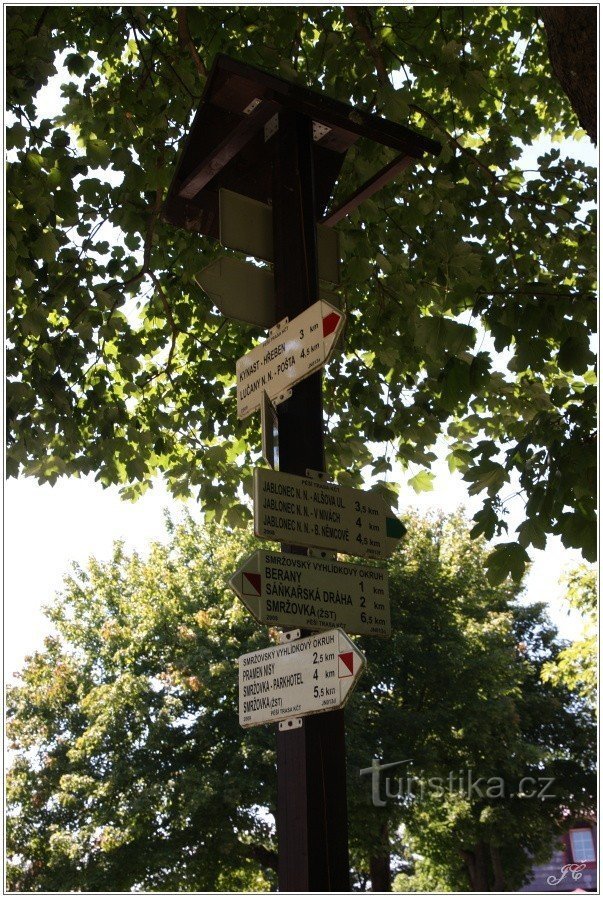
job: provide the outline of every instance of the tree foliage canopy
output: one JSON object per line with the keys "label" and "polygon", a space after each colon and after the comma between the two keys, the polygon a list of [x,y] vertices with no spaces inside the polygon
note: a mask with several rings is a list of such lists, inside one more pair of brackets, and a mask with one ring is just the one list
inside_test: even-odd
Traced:
{"label": "tree foliage canopy", "polygon": [[[173,529],[166,545],[153,545],[147,557],[126,554],[118,543],[111,560],[74,568],[48,612],[57,632],[29,661],[8,694],[7,717],[12,763],[7,781],[9,886],[18,891],[265,890],[274,884],[276,759],[274,727],[240,728],[238,717],[236,658],[242,653],[266,646],[266,635],[227,588],[228,577],[255,543],[248,532],[226,535],[223,527],[202,528],[187,519]],[[369,663],[346,709],[350,846],[355,884],[388,889],[388,870],[416,850],[430,861],[434,881],[453,889],[504,887],[519,887],[532,860],[549,852],[565,810],[593,807],[594,731],[591,715],[578,694],[563,684],[542,682],[542,665],[558,659],[560,647],[541,607],[516,604],[517,586],[488,586],[483,580],[484,544],[469,538],[467,522],[457,515],[448,519],[412,520],[408,541],[390,563],[393,638],[356,638]],[[358,774],[374,757],[385,763],[412,759],[401,771],[422,781],[472,769],[474,777],[504,777],[505,796],[447,794],[372,805],[370,778]],[[555,778],[551,800],[520,799],[515,793],[522,776]],[[485,853],[498,858],[497,879],[487,870],[475,880],[475,858]],[[401,822],[406,827],[403,841],[397,834]]]}
{"label": "tree foliage canopy", "polygon": [[[118,543],[108,564],[91,561],[87,569],[75,568],[49,613],[58,633],[27,663],[22,684],[11,693],[10,728],[19,754],[11,772],[11,882],[13,889],[127,891],[136,886],[149,890],[260,890],[268,885],[253,855],[270,857],[270,831],[253,810],[258,803],[274,806],[276,751],[269,728],[257,728],[248,736],[237,723],[237,659],[241,645],[263,647],[266,638],[243,607],[233,601],[225,583],[236,553],[217,533],[210,540],[189,522],[166,546],[154,545],[147,560],[126,554]],[[251,854],[249,831],[255,836]]]}
{"label": "tree foliage canopy", "polygon": [[565,598],[570,609],[581,614],[583,620],[581,637],[561,652],[556,661],[548,664],[544,670],[544,676],[558,683],[564,683],[572,689],[578,689],[580,693],[594,709],[597,701],[598,632],[597,591],[597,572],[593,566],[581,565],[570,572],[566,579],[567,592]]}
{"label": "tree foliage canopy", "polygon": [[[525,520],[490,560],[490,578],[521,577],[529,546],[544,547],[548,533],[594,558],[595,392],[591,338],[595,327],[594,170],[583,162],[561,157],[559,149],[542,152],[535,164],[522,162],[522,150],[544,133],[556,140],[578,135],[577,119],[549,67],[546,38],[535,7],[245,7],[15,7],[8,9],[7,76],[10,162],[7,176],[8,374],[8,473],[35,475],[41,482],[93,472],[103,484],[121,483],[127,496],[137,495],[161,472],[175,495],[198,494],[204,509],[235,524],[248,513],[235,497],[240,481],[247,491],[259,444],[258,420],[235,420],[234,362],[250,348],[258,331],[220,317],[193,277],[223,251],[217,244],[166,225],[160,214],[179,146],[216,52],[226,53],[421,130],[443,142],[443,152],[385,188],[341,223],[344,280],[341,288],[348,319],[342,354],[330,364],[326,396],[328,472],[342,481],[358,483],[363,466],[389,476],[394,458],[408,469],[415,487],[428,487],[435,440],[447,437],[449,463],[484,500],[473,530],[490,538],[505,531],[505,498],[518,490],[525,503]],[[333,200],[343,199],[390,157],[382,147],[360,146],[349,151]],[[39,91],[60,68],[65,106],[59,117],[48,118]]]}

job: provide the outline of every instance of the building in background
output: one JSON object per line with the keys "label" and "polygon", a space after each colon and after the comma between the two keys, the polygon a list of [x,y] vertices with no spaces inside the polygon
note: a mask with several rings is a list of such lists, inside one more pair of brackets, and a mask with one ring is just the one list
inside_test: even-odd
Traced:
{"label": "building in background", "polygon": [[597,829],[596,818],[588,817],[571,818],[571,822],[567,825],[561,838],[559,847],[554,850],[548,863],[536,866],[532,870],[533,877],[530,883],[521,888],[521,892],[594,892],[597,888]]}

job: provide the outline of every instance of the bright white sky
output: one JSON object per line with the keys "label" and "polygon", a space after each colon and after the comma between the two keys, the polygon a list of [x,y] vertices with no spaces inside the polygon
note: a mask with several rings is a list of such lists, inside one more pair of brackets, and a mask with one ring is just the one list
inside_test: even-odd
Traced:
{"label": "bright white sky", "polygon": [[[38,485],[34,479],[9,480],[5,486],[4,645],[5,674],[9,676],[21,667],[26,656],[42,646],[43,637],[51,630],[42,607],[51,601],[72,561],[84,564],[92,554],[98,559],[109,559],[114,539],[124,540],[128,548],[145,552],[151,540],[166,539],[162,510],[167,507],[176,518],[184,505],[172,499],[160,482],[135,504],[121,501],[116,488],[104,489],[90,477],[81,480],[62,478],[54,487]],[[549,541],[546,551],[530,550],[533,565],[526,582],[526,600],[548,602],[551,616],[563,636],[575,639],[580,629],[579,617],[568,614],[562,600],[561,573],[580,558],[577,552],[564,550],[558,538]],[[482,502],[467,495],[466,486],[458,474],[450,475],[445,463],[439,463],[433,492],[416,495],[409,489],[402,490],[399,508],[401,514],[411,506],[422,512],[437,508],[450,513],[463,503],[471,516]],[[58,88],[64,76],[58,75],[40,95],[40,106],[47,117],[59,114],[62,104]],[[587,140],[559,144],[563,156],[574,155],[597,165],[596,149]],[[536,157],[551,148],[549,140],[543,140],[524,154],[518,165],[524,168],[535,168]],[[520,520],[517,506],[511,516],[509,531]],[[194,503],[188,505],[195,518],[201,517]]]}

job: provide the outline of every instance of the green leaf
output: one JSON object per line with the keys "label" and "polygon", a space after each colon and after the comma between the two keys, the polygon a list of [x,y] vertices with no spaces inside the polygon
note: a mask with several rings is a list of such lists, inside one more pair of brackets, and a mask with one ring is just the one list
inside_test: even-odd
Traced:
{"label": "green leaf", "polygon": [[470,377],[470,365],[464,361],[454,358],[448,361],[441,375],[442,380],[441,401],[445,408],[452,410],[458,405],[466,401],[471,392]]}
{"label": "green leaf", "polygon": [[99,305],[107,308],[111,308],[114,305],[116,297],[107,291],[102,289],[96,289],[95,292],[95,296]]}
{"label": "green leaf", "polygon": [[565,371],[572,371],[578,374],[582,374],[586,371],[589,364],[592,364],[594,357],[590,351],[587,333],[584,328],[581,333],[570,336],[563,342],[559,350],[557,360],[560,368]]}
{"label": "green leaf", "polygon": [[485,503],[484,507],[477,512],[474,516],[475,526],[471,529],[470,534],[473,539],[483,535],[488,541],[494,537],[498,523],[498,519],[491,503]]}
{"label": "green leaf", "polygon": [[448,455],[447,460],[449,471],[452,473],[457,470],[462,472],[472,463],[472,455],[468,450],[456,448]]}
{"label": "green leaf", "polygon": [[463,475],[463,479],[471,484],[468,490],[470,495],[475,495],[486,489],[489,495],[493,496],[498,492],[502,485],[508,481],[509,475],[506,469],[500,464],[488,459],[475,466],[470,467]]}
{"label": "green leaf", "polygon": [[53,233],[47,231],[36,241],[35,248],[37,256],[46,262],[52,262],[56,259],[60,246],[60,245]]}
{"label": "green leaf", "polygon": [[408,485],[412,487],[415,492],[431,491],[434,487],[434,483],[435,475],[430,471],[426,470],[422,470],[408,480]]}
{"label": "green leaf", "polygon": [[129,373],[134,373],[140,369],[140,363],[136,357],[132,355],[125,355],[120,357],[120,365],[123,370]]}
{"label": "green leaf", "polygon": [[593,562],[597,561],[597,527],[595,517],[590,518],[578,512],[566,512],[560,516],[558,529],[561,534],[561,541],[565,547],[582,549],[584,556],[588,561]]}
{"label": "green leaf", "polygon": [[536,518],[529,518],[520,525],[517,529],[519,543],[526,548],[531,544],[537,548],[544,550],[546,547],[546,533]]}
{"label": "green leaf", "polygon": [[7,129],[6,134],[6,145],[7,149],[11,149],[23,147],[26,144],[27,130],[24,125],[18,123]]}
{"label": "green leaf", "polygon": [[530,560],[525,548],[516,542],[498,544],[486,559],[487,578],[490,584],[495,586],[501,583],[510,575],[515,582],[520,582],[526,567]]}
{"label": "green leaf", "polygon": [[92,58],[87,55],[81,55],[77,53],[71,53],[66,56],[64,63],[69,72],[77,76],[84,76],[94,64]]}
{"label": "green leaf", "polygon": [[475,328],[458,322],[450,318],[438,315],[423,316],[418,322],[415,337],[416,345],[424,349],[428,357],[437,358],[445,352],[454,355],[463,352],[473,344],[475,337]]}
{"label": "green leaf", "polygon": [[24,288],[26,289],[32,286],[36,279],[36,276],[34,272],[30,270],[27,270],[21,273],[21,281]]}
{"label": "green leaf", "polygon": [[47,323],[46,315],[38,307],[31,307],[22,318],[22,327],[23,333],[38,337],[45,331]]}
{"label": "green leaf", "polygon": [[373,268],[369,260],[359,257],[349,259],[346,265],[346,270],[349,277],[352,281],[363,282],[372,274]]}
{"label": "green leaf", "polygon": [[391,470],[391,464],[386,458],[382,458],[377,460],[372,466],[372,475],[375,476],[378,474],[387,472]]}
{"label": "green leaf", "polygon": [[69,135],[65,130],[58,129],[53,132],[51,140],[53,146],[61,148],[69,147],[70,141]]}
{"label": "green leaf", "polygon": [[45,370],[50,373],[56,371],[56,360],[51,348],[48,344],[44,344],[36,348],[36,359],[42,367]]}
{"label": "green leaf", "polygon": [[243,527],[247,525],[250,519],[250,512],[248,508],[240,503],[236,503],[228,508],[226,512],[226,521],[227,525],[234,528],[239,527]]}
{"label": "green leaf", "polygon": [[106,141],[94,138],[90,138],[86,144],[87,157],[94,166],[104,166],[108,163],[111,149],[109,145]]}

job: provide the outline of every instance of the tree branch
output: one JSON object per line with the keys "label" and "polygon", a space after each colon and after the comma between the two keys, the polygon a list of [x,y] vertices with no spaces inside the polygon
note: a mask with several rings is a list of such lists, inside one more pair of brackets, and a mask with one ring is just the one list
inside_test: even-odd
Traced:
{"label": "tree branch", "polygon": [[594,293],[573,291],[545,290],[538,284],[531,284],[522,289],[493,291],[480,289],[478,292],[480,295],[495,296],[499,295],[503,296],[520,295],[569,299],[585,299],[596,302],[596,297]]}
{"label": "tree branch", "polygon": [[[366,24],[361,20],[358,8],[353,6],[345,6],[344,9],[347,16],[354,29],[365,44],[374,62],[378,77],[379,84],[382,86],[391,86],[387,67],[384,60],[382,52],[375,42],[374,38]],[[366,14],[370,22],[370,11],[366,10]]]}
{"label": "tree branch", "polygon": [[155,227],[158,218],[161,211],[164,191],[163,188],[157,188],[155,199],[150,215],[144,241],[143,264],[139,271],[126,280],[109,285],[124,288],[133,285],[147,274],[153,278],[153,274],[150,270],[150,259]]}
{"label": "tree branch", "polygon": [[179,43],[182,48],[187,48],[193,60],[198,73],[204,77],[208,74],[207,69],[197,50],[191,36],[188,24],[188,20],[187,7],[181,6],[176,7],[177,13],[178,29]]}
{"label": "tree branch", "polygon": [[172,309],[167,299],[163,288],[159,280],[153,271],[148,271],[149,275],[153,282],[162,304],[171,330],[171,342],[165,369],[165,373],[171,382],[171,367],[177,338],[180,332],[174,320]]}
{"label": "tree branch", "polygon": [[46,6],[43,10],[34,27],[33,36],[37,36],[43,24],[50,7]]}
{"label": "tree branch", "polygon": [[163,199],[163,188],[157,188],[155,200],[151,213],[147,227],[144,244],[143,267],[143,271],[148,270],[150,265],[150,256],[151,252],[155,226],[158,218],[161,211]]}
{"label": "tree branch", "polygon": [[303,8],[301,8],[298,13],[297,24],[291,48],[290,55],[293,59],[293,64],[296,71],[297,71],[298,67],[299,54],[301,46],[301,34],[305,17],[305,12]]}
{"label": "tree branch", "polygon": [[278,872],[278,855],[274,850],[267,849],[264,845],[239,842],[242,854],[247,858],[255,861],[265,867]]}
{"label": "tree branch", "polygon": [[135,42],[144,68],[144,73],[139,89],[144,89],[146,82],[150,79],[153,89],[155,85],[153,78],[152,70],[144,55],[138,36],[137,28],[134,22],[130,22],[130,26],[134,35]]}
{"label": "tree branch", "polygon": [[477,165],[486,172],[494,184],[498,184],[498,179],[494,172],[484,163],[480,160],[478,156],[470,150],[462,145],[455,137],[449,133],[431,113],[415,104],[409,104],[409,109],[418,113],[429,120],[445,134],[449,142],[459,150],[462,154],[468,156]]}

